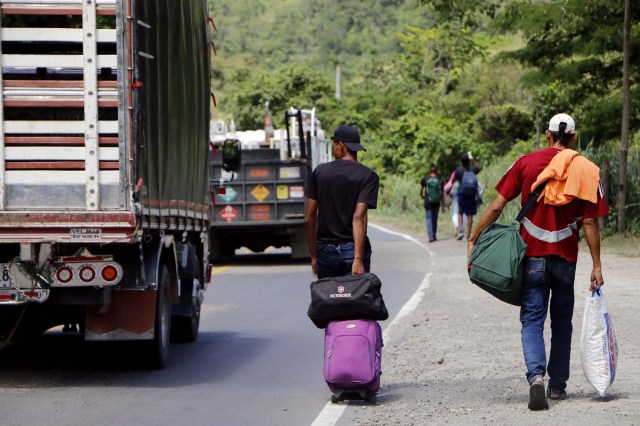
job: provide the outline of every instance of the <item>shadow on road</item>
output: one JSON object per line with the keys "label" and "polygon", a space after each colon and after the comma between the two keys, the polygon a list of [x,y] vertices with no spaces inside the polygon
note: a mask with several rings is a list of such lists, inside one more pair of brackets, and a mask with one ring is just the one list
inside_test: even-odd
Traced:
{"label": "shadow on road", "polygon": [[89,386],[117,387],[121,386],[173,388],[223,380],[227,376],[232,374],[259,354],[268,344],[269,339],[244,336],[232,332],[200,333],[198,341],[194,343],[171,343],[169,366],[162,370],[147,369],[143,358],[139,356],[135,342],[85,342],[79,333],[68,334],[55,331],[47,333],[33,341],[11,345],[0,352],[0,389],[17,389]]}
{"label": "shadow on road", "polygon": [[243,247],[244,248],[237,249],[234,256],[230,258],[226,258],[212,263],[215,266],[236,265],[253,266],[276,265],[287,265],[308,264],[311,260],[308,258],[301,258],[295,259],[291,257],[291,252],[289,248],[275,248],[271,247],[261,253],[255,253]]}

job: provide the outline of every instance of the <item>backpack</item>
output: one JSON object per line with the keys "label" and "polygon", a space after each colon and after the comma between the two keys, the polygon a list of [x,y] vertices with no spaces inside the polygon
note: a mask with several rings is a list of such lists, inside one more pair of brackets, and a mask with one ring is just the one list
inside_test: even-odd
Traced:
{"label": "backpack", "polygon": [[459,192],[466,196],[475,196],[478,191],[478,181],[476,176],[474,172],[468,170],[464,172],[462,177],[459,189]]}
{"label": "backpack", "polygon": [[440,179],[433,177],[429,177],[426,181],[425,185],[426,187],[426,201],[429,203],[440,203],[442,194],[442,190],[441,183]]}

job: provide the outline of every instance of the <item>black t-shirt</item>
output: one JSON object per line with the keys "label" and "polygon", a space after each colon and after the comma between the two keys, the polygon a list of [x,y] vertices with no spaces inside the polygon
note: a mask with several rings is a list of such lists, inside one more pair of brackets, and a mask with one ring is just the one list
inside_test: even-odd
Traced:
{"label": "black t-shirt", "polygon": [[[336,160],[331,162],[318,165],[311,175],[307,188],[307,196],[318,201],[318,217],[317,244],[320,245],[353,242],[353,231],[352,222],[357,203],[362,202],[367,204],[370,209],[376,209],[379,185],[379,177],[374,171],[363,165],[354,161],[346,160]],[[371,251],[368,236],[365,241],[365,251]]]}

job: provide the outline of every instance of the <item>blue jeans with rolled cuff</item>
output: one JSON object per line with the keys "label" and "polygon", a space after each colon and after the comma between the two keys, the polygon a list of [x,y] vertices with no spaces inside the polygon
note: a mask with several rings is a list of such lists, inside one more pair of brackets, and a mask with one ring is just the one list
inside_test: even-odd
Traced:
{"label": "blue jeans with rolled cuff", "polygon": [[[555,390],[564,390],[569,376],[572,329],[572,318],[574,306],[574,286],[576,263],[567,261],[557,256],[546,256],[544,257],[529,257],[524,259],[524,272],[522,302],[520,313],[522,346],[527,370],[526,376],[530,384],[538,376],[544,377],[547,372],[549,376],[549,386]],[[544,326],[548,311],[551,319],[551,345],[548,365],[546,359],[544,332]]]}
{"label": "blue jeans with rolled cuff", "polygon": [[[338,276],[351,275],[354,258],[354,243],[349,242],[338,244],[328,244],[322,247],[318,247],[317,252],[317,269],[318,279],[328,277],[334,277]],[[363,260],[365,272],[370,272],[370,266],[371,252],[365,252],[363,256]]]}
{"label": "blue jeans with rolled cuff", "polygon": [[438,216],[440,205],[436,204],[437,205],[426,205],[425,210],[426,224],[428,236],[430,241],[435,241],[437,238],[436,233],[437,235],[437,226]]}

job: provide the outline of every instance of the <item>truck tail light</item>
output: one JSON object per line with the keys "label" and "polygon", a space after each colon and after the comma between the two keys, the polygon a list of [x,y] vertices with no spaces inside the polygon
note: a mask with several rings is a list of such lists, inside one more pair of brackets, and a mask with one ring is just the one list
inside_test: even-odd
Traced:
{"label": "truck tail light", "polygon": [[115,266],[111,264],[106,264],[108,265],[103,266],[101,270],[101,276],[103,280],[107,282],[111,282],[115,281],[118,277],[118,270]]}
{"label": "truck tail light", "polygon": [[86,255],[78,255],[54,258],[53,263],[56,267],[52,282],[52,286],[76,287],[89,285],[96,286],[113,286],[118,284],[124,277],[124,271],[121,265],[117,262],[109,255],[91,255],[87,250]]}
{"label": "truck tail light", "polygon": [[70,267],[66,266],[65,266],[58,268],[56,272],[56,277],[57,281],[63,284],[69,283],[73,278],[73,271]]}
{"label": "truck tail light", "polygon": [[96,270],[91,266],[86,265],[80,268],[79,272],[79,276],[81,280],[85,283],[88,283],[93,282],[96,276]]}

